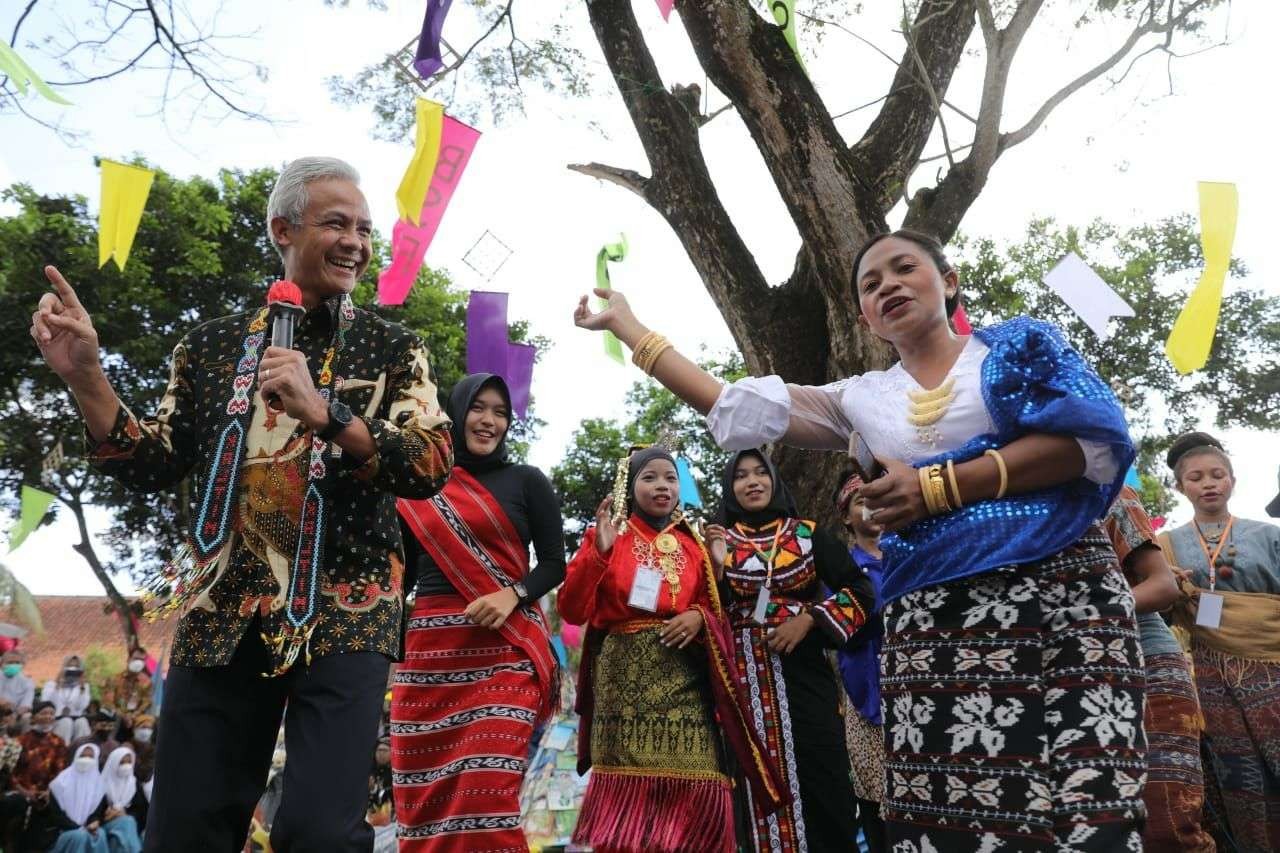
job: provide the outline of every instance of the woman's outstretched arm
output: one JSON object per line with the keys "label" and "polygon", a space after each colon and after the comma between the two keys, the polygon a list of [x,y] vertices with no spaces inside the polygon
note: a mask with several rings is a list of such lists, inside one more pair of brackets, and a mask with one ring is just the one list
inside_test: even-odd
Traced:
{"label": "woman's outstretched arm", "polygon": [[[653,366],[652,377],[701,414],[706,415],[716,403],[723,387],[721,382],[671,346],[660,354]],[[611,332],[632,351],[650,330],[636,318],[623,294],[613,290],[594,289],[596,295],[607,300],[606,306],[598,312],[592,312],[588,304],[588,296],[581,297],[574,315],[575,325],[585,329]]]}

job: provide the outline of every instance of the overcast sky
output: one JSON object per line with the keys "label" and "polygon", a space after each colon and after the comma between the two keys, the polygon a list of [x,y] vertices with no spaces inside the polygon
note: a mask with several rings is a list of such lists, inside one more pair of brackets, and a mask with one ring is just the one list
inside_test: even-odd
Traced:
{"label": "overcast sky", "polygon": [[[511,314],[555,342],[535,372],[533,394],[546,425],[532,461],[547,470],[558,461],[574,427],[584,418],[619,416],[624,392],[642,374],[604,359],[600,337],[573,328],[570,315],[578,296],[592,286],[595,251],[624,231],[632,245],[629,259],[613,267],[614,286],[628,293],[641,317],[687,352],[731,346],[728,332],[675,238],[661,218],[630,193],[565,170],[565,163],[596,160],[648,172],[642,150],[587,25],[584,4],[569,3],[571,34],[596,76],[596,94],[585,104],[534,94],[526,117],[487,127],[426,259],[430,265],[448,269],[462,288],[509,290]],[[1271,203],[1280,193],[1274,158],[1275,118],[1261,87],[1279,78],[1274,36],[1280,26],[1279,4],[1254,0],[1232,4],[1232,18],[1218,20],[1214,31],[1231,45],[1174,63],[1172,97],[1164,58],[1153,57],[1113,91],[1098,83],[1068,101],[1034,138],[1003,157],[962,227],[966,233],[1015,240],[1031,217],[1048,215],[1080,225],[1099,216],[1127,225],[1197,209],[1197,180],[1237,182],[1242,203],[1235,252],[1252,270],[1248,282],[1228,280],[1227,290],[1248,284],[1279,295]],[[70,91],[66,121],[88,134],[76,147],[11,112],[0,115],[0,186],[23,180],[44,194],[81,193],[96,210],[99,180],[92,158],[142,156],[175,175],[214,175],[220,167],[278,166],[306,153],[340,155],[360,169],[377,228],[389,234],[395,215],[394,193],[411,149],[371,139],[369,110],[334,107],[323,82],[330,74],[350,74],[409,41],[421,23],[422,2],[398,1],[389,12],[370,12],[357,0],[346,10],[328,10],[317,0],[272,3],[226,0],[223,32],[258,31],[227,49],[265,66],[267,82],[248,85],[249,102],[278,120],[273,126],[239,120],[163,120],[154,114],[157,78],[144,74]],[[704,149],[725,203],[769,279],[784,279],[793,264],[799,240],[747,133],[731,112],[703,128]],[[1020,124],[1048,94],[1110,51],[1126,34],[1117,24],[1073,32],[1066,22],[1048,20],[1033,32],[1019,56],[1011,82],[1009,124]],[[883,95],[895,66],[842,32],[831,32],[819,48],[802,28],[808,68],[828,108],[837,114]],[[102,589],[72,547],[75,526],[65,519],[36,532],[5,562],[38,594],[95,594]],[[1277,488],[1275,433],[1221,432],[1236,460],[1240,480],[1233,510],[1256,519]],[[636,0],[635,7],[667,83],[704,82],[676,13],[665,25],[650,0]],[[462,255],[488,229],[516,251],[496,278],[486,284],[461,262]],[[893,55],[901,53],[891,18],[856,18],[855,29]],[[948,99],[974,106],[982,69],[970,58],[955,78]],[[464,45],[475,26],[461,2],[446,25],[445,39]],[[868,108],[837,122],[851,141],[874,115]],[[47,32],[58,23],[38,6],[28,25],[31,33]],[[10,32],[17,10],[4,3],[0,32]],[[964,137],[964,121],[951,118],[952,137]],[[1180,524],[1190,516],[1184,502],[1172,518]],[[712,109],[724,101],[712,91]]]}

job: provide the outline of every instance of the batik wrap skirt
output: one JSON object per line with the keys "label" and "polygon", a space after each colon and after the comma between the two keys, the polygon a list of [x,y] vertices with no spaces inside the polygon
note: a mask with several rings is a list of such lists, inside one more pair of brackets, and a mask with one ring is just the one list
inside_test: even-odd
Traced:
{"label": "batik wrap skirt", "polygon": [[725,772],[724,754],[713,719],[711,690],[703,650],[692,645],[684,649],[665,647],[659,640],[660,624],[652,620],[649,627],[608,633],[593,661],[594,706],[590,737],[591,772],[573,842],[591,847],[597,853],[713,851],[734,851],[733,810],[730,780]]}
{"label": "batik wrap skirt", "polygon": [[1241,853],[1257,853],[1280,850],[1280,663],[1247,660],[1197,646],[1193,652],[1195,678],[1205,725],[1205,741],[1223,801],[1229,831]]}
{"label": "batik wrap skirt", "polygon": [[1107,537],[1093,529],[1074,546],[1036,563],[1008,567],[913,592],[888,605],[882,668],[887,788],[882,810],[889,846],[896,853],[961,853],[965,851],[1141,851],[1145,738],[1142,728],[1145,680],[1131,594]]}

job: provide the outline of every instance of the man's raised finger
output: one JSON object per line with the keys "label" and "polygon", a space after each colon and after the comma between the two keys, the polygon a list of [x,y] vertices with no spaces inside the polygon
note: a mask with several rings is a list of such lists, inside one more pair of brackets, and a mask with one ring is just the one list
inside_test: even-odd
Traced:
{"label": "man's raised finger", "polygon": [[54,265],[47,265],[44,269],[47,278],[53,285],[58,296],[66,307],[84,310],[74,290],[57,269]]}

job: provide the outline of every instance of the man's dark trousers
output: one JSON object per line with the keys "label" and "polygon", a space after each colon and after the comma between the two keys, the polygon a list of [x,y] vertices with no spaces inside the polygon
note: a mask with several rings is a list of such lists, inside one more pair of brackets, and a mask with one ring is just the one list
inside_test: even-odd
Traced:
{"label": "man's dark trousers", "polygon": [[214,667],[170,666],[158,726],[154,792],[145,835],[145,853],[238,853],[243,850],[254,808],[263,792],[281,721],[285,717],[286,760],[282,802],[271,831],[271,845],[276,853],[371,851],[374,835],[365,821],[369,774],[377,739],[389,664],[384,654],[355,652],[315,658],[309,666],[301,659],[282,677],[265,678],[271,662],[254,619],[229,665]]}

